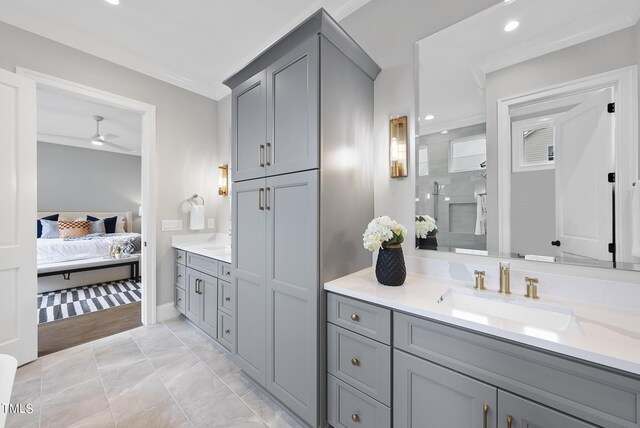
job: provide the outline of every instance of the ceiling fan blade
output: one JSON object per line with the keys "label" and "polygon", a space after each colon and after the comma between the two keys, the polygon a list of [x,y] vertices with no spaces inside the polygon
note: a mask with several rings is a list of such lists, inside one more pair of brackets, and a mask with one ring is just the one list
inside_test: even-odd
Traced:
{"label": "ceiling fan blade", "polygon": [[103,144],[104,144],[117,149],[128,152],[133,152],[133,150],[129,148],[119,145],[116,144],[106,140],[103,140]]}
{"label": "ceiling fan blade", "polygon": [[73,136],[67,135],[56,134],[42,133],[38,133],[39,137],[47,138],[47,137],[71,139],[83,141],[90,141],[90,138]]}
{"label": "ceiling fan blade", "polygon": [[119,135],[111,133],[107,133],[109,134],[103,135],[104,139],[111,140],[115,139],[120,138]]}

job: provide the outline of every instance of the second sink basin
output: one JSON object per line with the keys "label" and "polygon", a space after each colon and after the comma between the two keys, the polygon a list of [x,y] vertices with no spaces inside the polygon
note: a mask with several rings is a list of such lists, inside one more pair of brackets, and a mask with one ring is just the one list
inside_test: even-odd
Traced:
{"label": "second sink basin", "polygon": [[518,298],[498,296],[494,294],[483,294],[488,292],[477,292],[461,289],[450,288],[438,300],[439,305],[450,308],[452,316],[484,324],[489,324],[490,320],[497,318],[522,324],[526,333],[541,336],[544,331],[555,332],[581,332],[577,321],[571,309],[563,307],[549,305],[536,301],[527,301]]}

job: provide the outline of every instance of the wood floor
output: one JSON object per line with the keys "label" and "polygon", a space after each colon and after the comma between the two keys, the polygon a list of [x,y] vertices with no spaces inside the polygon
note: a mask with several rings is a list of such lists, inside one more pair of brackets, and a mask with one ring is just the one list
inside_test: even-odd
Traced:
{"label": "wood floor", "polygon": [[141,326],[141,301],[99,311],[38,325],[38,353],[39,357],[108,336]]}

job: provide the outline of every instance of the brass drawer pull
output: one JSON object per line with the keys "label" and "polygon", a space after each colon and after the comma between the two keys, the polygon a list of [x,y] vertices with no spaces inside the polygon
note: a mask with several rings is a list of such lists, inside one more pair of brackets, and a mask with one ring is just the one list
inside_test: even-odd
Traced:
{"label": "brass drawer pull", "polygon": [[358,414],[357,413],[353,413],[355,414],[352,414],[351,418],[353,422],[359,422],[360,420],[360,418]]}
{"label": "brass drawer pull", "polygon": [[266,165],[269,166],[271,165],[270,161],[271,157],[271,145],[270,143],[266,143]]}
{"label": "brass drawer pull", "polygon": [[511,415],[507,415],[507,427],[510,428],[512,427],[513,417]]}
{"label": "brass drawer pull", "polygon": [[351,316],[351,320],[354,321],[359,321],[360,317],[356,314],[352,314]]}
{"label": "brass drawer pull", "polygon": [[261,167],[265,167],[264,155],[265,145],[261,144],[259,146],[259,166]]}
{"label": "brass drawer pull", "polygon": [[259,210],[264,210],[263,202],[264,192],[264,188],[260,188],[258,193],[258,197],[259,201],[258,202],[258,206]]}
{"label": "brass drawer pull", "polygon": [[351,364],[354,366],[358,366],[360,365],[360,361],[356,358],[352,358],[351,360]]}
{"label": "brass drawer pull", "polygon": [[488,404],[484,403],[483,408],[483,428],[487,428],[488,426],[488,420],[487,422],[488,416],[488,412],[489,408]]}

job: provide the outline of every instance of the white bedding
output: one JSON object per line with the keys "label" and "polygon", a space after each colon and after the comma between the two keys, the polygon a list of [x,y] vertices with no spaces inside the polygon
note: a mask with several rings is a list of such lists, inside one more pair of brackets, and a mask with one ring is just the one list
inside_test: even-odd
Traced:
{"label": "white bedding", "polygon": [[112,242],[106,239],[83,240],[73,241],[66,241],[62,239],[37,239],[37,264],[39,265],[69,261],[110,256],[111,251]]}

